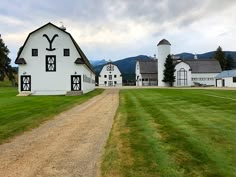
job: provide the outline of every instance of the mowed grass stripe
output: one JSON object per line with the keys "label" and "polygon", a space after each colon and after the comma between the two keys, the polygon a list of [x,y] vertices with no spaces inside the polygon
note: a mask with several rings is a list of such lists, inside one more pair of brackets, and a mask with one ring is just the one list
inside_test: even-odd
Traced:
{"label": "mowed grass stripe", "polygon": [[[191,100],[186,98],[179,92],[177,97],[181,96],[183,100],[187,101],[181,105],[177,105],[173,106],[173,104],[169,105],[170,101],[169,99],[167,102],[161,101],[162,104],[158,104],[156,107],[151,104],[149,100],[144,99],[143,101],[141,98],[141,103],[157,111],[151,112],[153,117],[157,117],[155,120],[160,124],[165,125],[165,133],[168,131],[169,136],[171,139],[167,141],[169,144],[174,142],[171,140],[176,140],[176,147],[178,148],[180,144],[179,142],[184,142],[185,148],[193,157],[193,159],[198,165],[200,161],[202,165],[201,169],[192,170],[192,164],[189,169],[192,173],[193,171],[197,172],[200,171],[206,174],[215,176],[216,174],[222,176],[231,176],[226,172],[233,171],[232,167],[225,169],[225,167],[222,168],[222,162],[229,164],[233,159],[228,159],[225,157],[231,157],[230,154],[234,154],[232,150],[228,144],[230,141],[215,143],[211,147],[212,139],[212,134],[216,137],[223,137],[223,139],[232,139],[232,131],[229,138],[225,134],[229,128],[225,129],[221,124],[217,124],[212,121],[205,125],[205,123],[210,118],[204,116],[208,115],[210,116],[214,115],[211,119],[220,119],[224,117],[233,119],[232,115],[230,116],[227,112],[222,114],[220,111],[215,112],[215,110],[207,109],[206,106],[199,106],[195,105],[197,112],[191,114],[188,110],[188,106],[183,105],[191,105]],[[208,172],[208,169],[205,169],[205,162],[210,163],[211,166],[215,166],[215,170],[212,172]],[[196,121],[201,119],[201,124],[197,127],[193,124],[189,124],[189,120],[193,120],[194,116]],[[217,129],[223,132],[217,136],[215,132],[211,132],[211,130],[215,131],[217,126]],[[226,143],[225,146],[221,147],[218,145]],[[189,162],[184,164],[185,167],[190,164]],[[208,100],[208,103],[213,104],[213,102]],[[226,152],[231,152],[222,154],[221,152]],[[208,131],[203,132],[204,128]],[[192,97],[192,99],[197,99],[200,97],[196,98]],[[233,123],[231,129],[233,131]]]}
{"label": "mowed grass stripe", "polygon": [[98,89],[89,93],[79,96],[72,97],[60,96],[37,96],[21,97],[17,97],[17,92],[16,88],[9,88],[0,88],[0,144],[4,142],[7,139],[14,136],[38,126],[40,124],[44,121],[50,119],[55,115],[65,110],[70,108],[76,104],[80,104],[97,95],[102,93],[103,89]]}
{"label": "mowed grass stripe", "polygon": [[[204,96],[206,90],[189,90],[155,89],[151,90],[125,90],[121,91],[121,99],[119,111],[119,118],[115,119],[116,128],[116,135],[111,134],[107,144],[106,149],[110,149],[112,143],[112,151],[120,155],[110,160],[110,171],[106,167],[107,163],[106,159],[111,155],[105,153],[103,164],[103,176],[107,176],[113,169],[113,163],[119,159],[119,163],[114,166],[114,168],[120,168],[114,173],[118,176],[235,176],[234,160],[235,156],[234,149],[235,145],[235,114],[234,109],[235,103],[231,100],[213,98],[208,98]],[[236,91],[223,91],[220,94],[217,89],[216,94],[232,95]],[[118,148],[113,143],[113,136],[119,142],[125,142]],[[129,159],[133,159],[131,164],[127,165],[125,156],[129,153]],[[116,123],[123,122],[122,126]],[[129,152],[123,151],[129,148]]]}

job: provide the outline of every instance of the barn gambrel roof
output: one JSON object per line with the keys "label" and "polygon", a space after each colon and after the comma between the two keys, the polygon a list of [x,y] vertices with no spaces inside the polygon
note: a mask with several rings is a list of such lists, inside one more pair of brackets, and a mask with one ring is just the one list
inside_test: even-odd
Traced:
{"label": "barn gambrel roof", "polygon": [[149,60],[138,60],[139,64],[140,72],[142,74],[150,74],[157,73],[157,60],[151,59]]}
{"label": "barn gambrel roof", "polygon": [[[24,49],[25,46],[28,40],[31,35],[32,34],[49,25],[50,25],[69,35],[72,41],[75,46],[76,49],[81,57],[82,58],[78,58],[76,59],[75,57],[75,63],[78,64],[84,64],[93,72],[94,72],[92,67],[89,61],[86,56],[80,48],[79,46],[70,33],[49,22],[49,23],[46,24],[39,28],[35,30],[30,33],[29,34],[26,39],[23,45],[19,50],[17,57],[15,61],[15,64],[26,64],[25,59],[23,58],[19,58],[19,57]],[[76,61],[80,60],[79,61],[79,62]]]}
{"label": "barn gambrel roof", "polygon": [[218,61],[214,59],[191,59],[189,60],[183,60],[183,62],[187,63],[191,68],[192,69],[192,73],[220,73],[222,71],[221,68],[221,67]]}

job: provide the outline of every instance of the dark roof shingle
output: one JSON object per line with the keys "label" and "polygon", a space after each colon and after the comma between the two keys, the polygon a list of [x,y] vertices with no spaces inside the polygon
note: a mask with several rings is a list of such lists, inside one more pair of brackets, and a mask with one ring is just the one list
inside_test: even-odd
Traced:
{"label": "dark roof shingle", "polygon": [[236,77],[236,70],[226,70],[222,72],[217,75],[216,78],[221,78],[232,77]]}
{"label": "dark roof shingle", "polygon": [[165,39],[162,39],[157,45],[157,46],[162,45],[171,45],[169,41]]}
{"label": "dark roof shingle", "polygon": [[149,59],[151,60],[139,60],[140,73],[142,74],[146,73],[145,74],[149,73],[149,74],[153,73],[157,73],[157,60]]}
{"label": "dark roof shingle", "polygon": [[191,59],[187,60],[182,60],[186,63],[189,64],[190,68],[191,66],[192,72],[193,73],[220,73],[222,71],[221,68],[221,67],[218,61],[214,59]]}

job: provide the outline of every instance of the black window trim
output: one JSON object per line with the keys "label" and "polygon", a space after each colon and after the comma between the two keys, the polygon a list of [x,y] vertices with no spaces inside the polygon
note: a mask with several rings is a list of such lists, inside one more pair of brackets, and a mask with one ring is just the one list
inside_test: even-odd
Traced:
{"label": "black window trim", "polygon": [[[32,48],[32,53],[31,54],[33,57],[38,56],[38,49],[36,48]],[[36,52],[36,53],[35,54],[35,52]]]}
{"label": "black window trim", "polygon": [[[46,72],[56,72],[56,55],[46,55],[46,64],[45,62],[46,66]],[[49,70],[48,65],[48,58],[50,57],[54,57],[54,61],[53,66],[54,64],[54,70]]]}
{"label": "black window trim", "polygon": [[66,56],[70,56],[70,49],[68,48],[64,48],[64,50],[63,55]]}

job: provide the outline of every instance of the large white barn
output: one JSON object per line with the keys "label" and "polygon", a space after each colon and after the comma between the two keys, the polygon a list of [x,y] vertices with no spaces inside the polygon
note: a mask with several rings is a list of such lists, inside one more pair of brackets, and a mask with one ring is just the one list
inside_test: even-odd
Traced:
{"label": "large white barn", "polygon": [[19,51],[15,63],[19,65],[18,75],[19,79],[18,80],[19,86],[18,90],[21,95],[26,93],[34,95],[74,95],[89,92],[95,88],[95,74],[87,58],[71,35],[71,34],[66,31],[65,27],[58,27],[51,23],[48,23],[43,26],[30,33],[29,34],[24,44]]}
{"label": "large white barn", "polygon": [[[175,86],[183,86],[204,85],[208,85],[215,86],[215,79],[216,75],[220,73],[221,69],[220,65],[218,61],[214,59],[198,59],[195,55],[195,59],[187,59],[183,60],[181,59],[177,59],[173,55],[173,62],[175,65],[175,82],[172,84]],[[164,69],[164,64],[168,55],[170,54],[170,48],[171,44],[167,40],[163,39],[158,44],[158,59],[140,60],[136,61],[136,67],[135,71],[136,75],[136,85],[139,86],[154,85],[163,86],[167,86],[165,82],[162,81],[164,77],[163,74]]]}
{"label": "large white barn", "polygon": [[111,62],[107,62],[109,63],[105,64],[100,72],[99,77],[99,86],[122,86],[122,77],[121,73],[119,69],[116,65]]}

